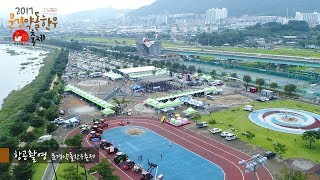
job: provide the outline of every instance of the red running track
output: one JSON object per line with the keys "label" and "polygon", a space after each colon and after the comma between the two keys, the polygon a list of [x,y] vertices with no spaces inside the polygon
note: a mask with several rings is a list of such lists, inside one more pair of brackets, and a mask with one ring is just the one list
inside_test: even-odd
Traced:
{"label": "red running track", "polygon": [[[239,161],[245,159],[245,160],[250,158],[250,156],[230,147],[219,142],[199,134],[195,132],[182,127],[173,127],[169,125],[160,123],[160,120],[156,120],[149,117],[117,117],[108,119],[109,123],[108,129],[118,127],[118,123],[122,121],[126,123],[128,119],[131,122],[128,125],[145,127],[174,142],[197,154],[221,167],[224,171],[226,180],[249,180],[253,179],[253,172],[247,174],[243,172],[243,167],[238,164]],[[112,162],[110,161],[113,165],[115,169],[115,174],[119,175],[121,180],[132,179],[139,180],[140,175],[132,172],[133,171],[125,171],[120,168]],[[273,179],[269,171],[264,167],[258,169],[256,180],[271,180]],[[104,158],[113,159],[114,155],[106,155],[105,150],[99,150],[100,154],[100,158]],[[86,136],[84,143],[83,142],[84,147],[93,146]],[[80,132],[77,128],[75,131],[70,133],[68,136]],[[94,165],[91,164],[86,167],[89,168]]]}

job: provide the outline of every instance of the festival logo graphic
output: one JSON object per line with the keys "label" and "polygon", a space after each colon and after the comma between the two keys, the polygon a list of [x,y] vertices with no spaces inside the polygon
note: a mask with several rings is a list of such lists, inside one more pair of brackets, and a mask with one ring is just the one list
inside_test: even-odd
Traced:
{"label": "festival logo graphic", "polygon": [[24,44],[24,45],[28,43],[29,37],[28,33],[24,30],[22,29],[18,29],[20,30],[16,30],[13,34],[12,39],[15,44],[19,44],[20,43]]}
{"label": "festival logo graphic", "polygon": [[[18,24],[17,28],[20,28],[15,31],[14,32],[12,36],[12,40],[14,44],[21,45],[27,45],[28,42],[32,42],[33,47],[37,41],[40,42],[45,40],[45,35],[43,34],[37,34],[36,32],[40,31],[42,32],[43,30],[48,31],[53,29],[57,27],[58,22],[57,13],[57,9],[55,8],[44,8],[41,15],[38,11],[33,12],[33,8],[32,7],[26,8],[28,7],[20,7],[22,8],[16,7],[18,8],[14,8],[18,11],[15,13],[10,13],[9,28],[11,29],[15,29],[17,23]],[[17,15],[16,17],[14,16]]]}

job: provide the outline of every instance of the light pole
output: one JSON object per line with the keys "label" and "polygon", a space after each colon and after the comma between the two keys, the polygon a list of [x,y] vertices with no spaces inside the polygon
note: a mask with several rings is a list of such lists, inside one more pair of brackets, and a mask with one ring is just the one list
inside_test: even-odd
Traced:
{"label": "light pole", "polygon": [[239,161],[239,164],[243,166],[245,168],[244,172],[247,173],[251,172],[255,173],[253,175],[253,180],[256,180],[256,172],[258,168],[263,166],[265,165],[267,161],[267,157],[265,157],[259,154],[252,156],[251,158],[247,160],[243,160]]}

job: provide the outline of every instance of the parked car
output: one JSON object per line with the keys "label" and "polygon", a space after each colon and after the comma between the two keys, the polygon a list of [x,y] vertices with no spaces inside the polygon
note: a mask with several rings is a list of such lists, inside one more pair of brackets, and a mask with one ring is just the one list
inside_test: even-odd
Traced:
{"label": "parked car", "polygon": [[251,105],[245,105],[243,109],[243,110],[252,112],[253,110],[253,106]]}
{"label": "parked car", "polygon": [[198,123],[195,125],[199,128],[203,128],[208,126],[206,122],[200,122],[202,123]]}
{"label": "parked car", "polygon": [[269,99],[265,97],[259,97],[257,98],[256,99],[256,100],[262,102],[269,101]]}
{"label": "parked car", "polygon": [[53,121],[52,122],[59,125],[64,124],[64,119],[60,117],[58,118],[57,118]]}
{"label": "parked car", "polygon": [[275,157],[276,155],[276,153],[271,151],[267,151],[263,156],[268,158],[266,159],[271,159]]}
{"label": "parked car", "polygon": [[211,95],[207,95],[207,97],[206,95],[207,99],[212,100],[214,100],[214,97]]}
{"label": "parked car", "polygon": [[64,115],[65,113],[64,109],[61,109],[59,113],[61,114],[59,115]]}
{"label": "parked car", "polygon": [[209,130],[212,134],[221,133],[221,129],[217,128],[211,128],[213,129],[209,129]]}
{"label": "parked car", "polygon": [[237,139],[237,135],[233,134],[230,134],[226,135],[225,139],[229,141],[232,140]]}
{"label": "parked car", "polygon": [[216,83],[209,81],[207,84],[210,86],[215,86],[216,84]]}
{"label": "parked car", "polygon": [[231,133],[227,131],[223,131],[222,133],[221,131],[221,135],[220,133],[221,137],[225,137],[230,134],[231,134]]}
{"label": "parked car", "polygon": [[41,136],[37,141],[38,142],[45,142],[43,141],[51,140],[52,139],[52,135],[43,135],[45,136]]}
{"label": "parked car", "polygon": [[273,100],[277,99],[277,96],[274,95],[274,96],[269,97],[269,100]]}

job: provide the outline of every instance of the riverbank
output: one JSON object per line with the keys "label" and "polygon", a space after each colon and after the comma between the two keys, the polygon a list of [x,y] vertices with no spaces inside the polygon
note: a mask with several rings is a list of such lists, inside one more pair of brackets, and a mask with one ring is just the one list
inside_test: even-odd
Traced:
{"label": "riverbank", "polygon": [[44,65],[40,68],[39,73],[33,81],[25,86],[21,89],[12,91],[4,100],[0,112],[0,135],[5,135],[9,133],[8,127],[13,123],[14,123],[13,119],[17,112],[25,107],[28,103],[29,102],[31,102],[35,94],[41,89],[43,84],[47,81],[52,81],[46,78],[50,75],[50,71],[53,66],[55,59],[58,57],[60,50],[56,49],[56,50],[48,55],[43,61]]}
{"label": "riverbank", "polygon": [[2,86],[0,90],[0,110],[1,106],[3,100],[9,95],[11,91],[15,90],[19,90],[29,83],[33,81],[38,74],[40,69],[43,65],[43,59],[51,52],[46,49],[40,48],[28,48],[19,46],[15,46],[6,44],[0,44],[0,77],[1,75],[0,83]]}

